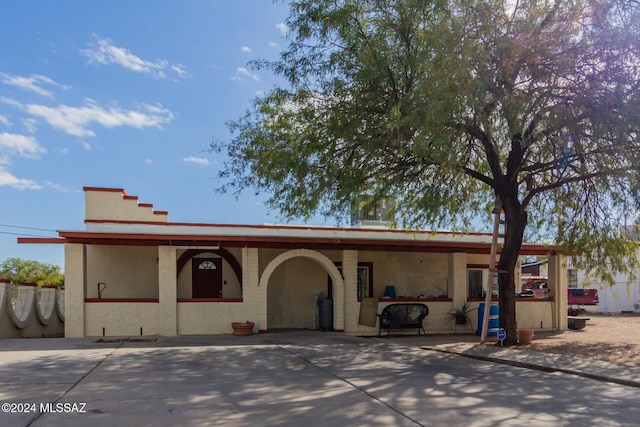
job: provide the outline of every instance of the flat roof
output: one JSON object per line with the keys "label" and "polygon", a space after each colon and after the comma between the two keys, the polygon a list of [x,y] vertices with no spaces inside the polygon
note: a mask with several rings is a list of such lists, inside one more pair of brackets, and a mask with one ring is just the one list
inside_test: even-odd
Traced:
{"label": "flat roof", "polygon": [[[85,220],[86,231],[59,231],[60,239],[19,238],[18,243],[77,243],[103,245],[131,245],[154,246],[165,245],[196,248],[202,246],[276,248],[343,249],[360,250],[426,252],[460,252],[490,254],[492,235],[488,233],[389,229],[268,224],[260,225],[188,223],[100,220]],[[555,253],[557,249],[553,246],[540,244],[523,244],[520,254],[527,255],[537,255]]]}

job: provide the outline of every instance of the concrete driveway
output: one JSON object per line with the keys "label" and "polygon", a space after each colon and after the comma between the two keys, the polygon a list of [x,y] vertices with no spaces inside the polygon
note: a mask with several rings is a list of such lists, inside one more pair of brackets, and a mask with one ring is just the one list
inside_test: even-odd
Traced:
{"label": "concrete driveway", "polygon": [[0,340],[0,401],[18,412],[0,413],[0,425],[5,426],[101,426],[181,425],[242,426],[434,426],[609,425],[635,425],[640,417],[640,410],[636,405],[638,389],[559,373],[549,373],[469,359],[404,344],[402,340],[390,340],[353,337],[344,334],[301,331],[245,337],[222,336],[157,338],[153,341],[98,343],[93,339]]}

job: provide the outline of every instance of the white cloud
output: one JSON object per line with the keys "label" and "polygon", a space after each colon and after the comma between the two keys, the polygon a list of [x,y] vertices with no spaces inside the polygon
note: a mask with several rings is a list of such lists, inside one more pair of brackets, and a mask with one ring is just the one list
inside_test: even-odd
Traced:
{"label": "white cloud", "polygon": [[241,51],[244,53],[251,53],[252,51],[252,49],[250,47],[246,46],[242,46]]}
{"label": "white cloud", "polygon": [[0,97],[0,102],[14,107],[19,109],[23,109],[23,105],[18,101],[14,99],[2,97]]}
{"label": "white cloud", "polygon": [[154,164],[154,161],[148,158],[147,158],[143,161],[147,164]]}
{"label": "white cloud", "polygon": [[70,151],[69,148],[65,147],[63,148],[54,151],[56,151],[60,153],[60,154],[65,155],[69,154]]}
{"label": "white cloud", "polygon": [[51,182],[52,181],[45,181],[46,186],[51,189],[61,192],[70,192],[71,190],[59,184]]}
{"label": "white cloud", "polygon": [[188,74],[184,65],[180,64],[175,64],[171,66],[171,68],[179,77],[184,78],[188,77]]}
{"label": "white cloud", "polygon": [[[58,83],[46,76],[35,74],[28,77],[22,76],[12,76],[4,73],[0,73],[0,77],[4,84],[10,85],[48,97],[53,97],[52,92],[43,88],[43,85],[59,86]],[[64,85],[63,89],[67,88],[69,87]]]}
{"label": "white cloud", "polygon": [[16,156],[34,159],[39,159],[42,154],[46,154],[47,150],[43,147],[39,145],[35,138],[31,136],[26,136],[18,134],[12,134],[4,132],[5,133],[0,133],[0,154],[7,156]]}
{"label": "white cloud", "polygon": [[90,151],[92,148],[91,144],[83,140],[84,141],[80,141],[80,142],[82,146],[85,151]]}
{"label": "white cloud", "polygon": [[94,35],[97,39],[97,45],[89,49],[85,49],[81,50],[81,54],[87,57],[91,63],[95,63],[105,65],[115,64],[136,72],[145,74],[149,74],[157,78],[162,79],[167,77],[165,70],[169,69],[176,73],[178,77],[186,77],[187,73],[184,66],[180,64],[170,64],[166,59],[160,59],[153,61],[143,59],[133,53],[128,49],[114,45],[111,39],[107,38],[100,38]]}
{"label": "white cloud", "polygon": [[205,166],[209,166],[209,160],[205,158],[190,156],[192,157],[187,157],[183,158],[183,161],[188,162],[189,162]]}
{"label": "white cloud", "polygon": [[276,27],[280,32],[282,36],[286,36],[288,29],[285,23],[279,23],[275,25],[277,26]]}
{"label": "white cloud", "polygon": [[232,79],[230,80],[239,81],[243,81],[246,79],[251,79],[255,81],[259,81],[259,78],[257,74],[253,74],[248,70],[247,69],[242,67],[238,67],[236,70],[236,74],[230,78]]}
{"label": "white cloud", "polygon": [[12,124],[6,116],[0,114],[0,123],[1,123],[7,127],[10,127]]}
{"label": "white cloud", "polygon": [[26,118],[21,120],[23,124],[29,133],[36,133],[37,131],[37,122],[35,119],[31,118]]}
{"label": "white cloud", "polygon": [[143,104],[136,110],[126,110],[116,107],[103,108],[91,99],[85,99],[85,105],[80,107],[61,105],[54,107],[36,104],[24,105],[24,110],[33,116],[42,118],[52,127],[78,137],[95,136],[95,132],[87,127],[95,123],[107,128],[112,128],[126,126],[142,129],[148,127],[160,128],[164,124],[170,123],[174,117],[173,113],[160,105],[153,105]]}
{"label": "white cloud", "polygon": [[13,175],[8,171],[4,167],[0,166],[0,186],[7,186],[19,190],[35,190],[42,189],[42,186],[31,180],[18,178]]}
{"label": "white cloud", "polygon": [[279,45],[277,43],[269,41],[268,44],[271,47],[275,48],[279,48]]}

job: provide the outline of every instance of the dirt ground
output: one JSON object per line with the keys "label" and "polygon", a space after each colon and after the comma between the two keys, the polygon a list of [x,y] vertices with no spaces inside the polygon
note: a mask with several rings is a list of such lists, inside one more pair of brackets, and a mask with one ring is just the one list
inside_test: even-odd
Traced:
{"label": "dirt ground", "polygon": [[531,345],[519,346],[522,350],[564,354],[582,358],[600,360],[623,365],[640,366],[640,315],[600,315],[594,312],[590,312],[582,315],[591,318],[586,322],[586,326],[583,330],[558,332],[536,332]]}

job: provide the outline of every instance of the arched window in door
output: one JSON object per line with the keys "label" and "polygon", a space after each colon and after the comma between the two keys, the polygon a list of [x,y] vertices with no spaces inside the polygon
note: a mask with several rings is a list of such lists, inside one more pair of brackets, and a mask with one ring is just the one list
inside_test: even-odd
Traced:
{"label": "arched window in door", "polygon": [[199,264],[198,269],[205,269],[209,270],[210,269],[216,269],[216,266],[212,261],[206,260],[204,261],[203,261]]}

